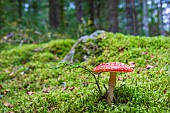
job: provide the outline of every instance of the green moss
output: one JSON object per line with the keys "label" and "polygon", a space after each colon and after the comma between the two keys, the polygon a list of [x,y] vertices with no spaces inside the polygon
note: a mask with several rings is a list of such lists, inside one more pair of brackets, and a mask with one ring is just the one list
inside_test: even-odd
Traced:
{"label": "green moss", "polygon": [[54,54],[54,55],[58,55],[56,56],[63,58],[69,51],[75,42],[76,41],[68,39],[66,40],[60,40],[52,41],[47,44],[46,43],[43,47],[44,51],[48,51]]}
{"label": "green moss", "polygon": [[35,61],[37,60],[41,62],[46,62],[51,60],[55,60],[55,58],[53,54],[49,52],[42,52],[44,53],[39,53],[34,55],[29,59]]}
{"label": "green moss", "polygon": [[58,59],[62,59],[67,53],[71,48],[72,46],[75,42],[74,40],[66,39],[64,40],[60,40],[52,41],[46,44],[35,44],[37,45],[32,44],[24,45],[21,47],[14,47],[8,50],[9,51],[3,50],[1,51],[0,55],[1,57],[0,62],[0,66],[5,67],[9,66],[10,65],[12,66],[24,64],[33,60],[34,61],[38,61],[42,62],[51,60],[53,61],[58,60],[54,57],[57,57]]}
{"label": "green moss", "polygon": [[[125,36],[121,34],[117,34],[107,33],[105,35],[106,39],[102,40],[97,44],[94,43],[94,45],[98,46],[98,50],[95,51],[100,51],[100,54],[102,55],[94,55],[88,62],[91,64],[97,64],[103,62],[110,62],[117,61],[126,63],[130,61],[134,61],[138,63],[136,64],[139,66],[145,65],[148,63],[149,63],[153,64],[156,59],[163,60],[169,56],[170,56],[170,53],[165,52],[168,51],[170,51],[170,47],[169,42],[170,44],[169,38],[161,37],[155,37],[147,38],[143,37]],[[156,57],[150,62],[147,61],[149,61],[151,56],[152,56]],[[164,55],[164,58],[159,56],[157,53]],[[92,57],[93,55],[93,51],[91,55]],[[143,54],[145,52],[148,54]],[[166,53],[168,54],[163,54]],[[170,59],[166,59],[169,60],[170,60]]]}
{"label": "green moss", "polygon": [[[104,98],[101,99],[95,86],[93,77],[79,68],[74,69],[59,62],[71,48],[75,41],[71,40],[58,40],[43,44],[39,44],[33,45],[31,44],[20,47],[15,46],[8,49],[2,49],[0,53],[0,84],[3,88],[0,87],[0,111],[3,112],[46,112],[93,112],[102,113],[106,112],[109,113],[116,112],[114,113],[127,112],[133,113],[140,112],[153,112],[166,113],[170,111],[170,102],[169,98],[170,92],[170,76],[169,78],[170,70],[170,41],[168,37],[137,37],[128,35],[118,34],[106,33],[98,36],[97,40],[88,40],[85,45],[81,44],[76,49],[75,61],[81,62],[81,65],[91,70],[100,63],[117,61],[127,63],[133,60],[136,64],[133,73],[118,73],[119,76],[125,79],[122,81],[117,81],[115,92],[115,99],[113,104],[109,105],[106,104]],[[108,84],[109,73],[101,73],[99,80],[100,80],[100,86],[104,96],[106,89],[102,86]],[[82,55],[91,55],[86,62],[83,62]],[[7,101],[15,106],[12,108],[8,107],[3,104]],[[154,67],[148,70],[145,68],[147,64],[153,65]],[[65,81],[67,85],[66,90],[63,90],[62,84]],[[81,51],[83,47],[89,49],[89,53],[85,50]],[[28,92],[33,92],[33,95],[28,95]],[[3,92],[8,91],[6,94]]]}

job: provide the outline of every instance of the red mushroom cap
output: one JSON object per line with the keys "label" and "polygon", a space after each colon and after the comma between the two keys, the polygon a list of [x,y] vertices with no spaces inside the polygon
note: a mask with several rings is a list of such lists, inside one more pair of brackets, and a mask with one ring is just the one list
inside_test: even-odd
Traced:
{"label": "red mushroom cap", "polygon": [[95,72],[133,72],[133,67],[132,69],[129,65],[119,62],[113,62],[109,63],[103,63],[97,66],[92,70]]}

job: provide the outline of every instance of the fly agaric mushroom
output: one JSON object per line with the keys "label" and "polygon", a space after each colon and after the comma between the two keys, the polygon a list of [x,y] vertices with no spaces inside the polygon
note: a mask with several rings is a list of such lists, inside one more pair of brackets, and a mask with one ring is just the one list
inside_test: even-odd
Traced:
{"label": "fly agaric mushroom", "polygon": [[115,88],[116,82],[116,73],[119,72],[132,72],[133,70],[134,69],[130,67],[130,66],[120,62],[113,62],[109,63],[103,63],[97,66],[92,70],[95,72],[110,72],[110,75],[108,87],[109,87],[107,93],[107,103],[112,103],[113,101],[113,96],[114,96],[113,92]]}

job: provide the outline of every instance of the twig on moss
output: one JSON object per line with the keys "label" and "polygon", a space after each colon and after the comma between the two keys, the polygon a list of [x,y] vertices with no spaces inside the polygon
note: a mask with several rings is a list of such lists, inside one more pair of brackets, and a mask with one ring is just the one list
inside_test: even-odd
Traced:
{"label": "twig on moss", "polygon": [[[68,66],[70,66],[69,69],[76,68],[80,68],[91,74],[95,80],[95,84],[97,85],[98,90],[101,96],[102,94],[102,92],[99,85],[99,77],[100,73],[99,72],[97,79],[94,73],[90,70],[84,67],[77,64],[73,64],[69,63],[65,62],[67,63],[58,63],[60,64],[64,64],[59,67]],[[59,68],[58,66],[57,68]],[[53,66],[53,68],[54,68],[54,67]]]}

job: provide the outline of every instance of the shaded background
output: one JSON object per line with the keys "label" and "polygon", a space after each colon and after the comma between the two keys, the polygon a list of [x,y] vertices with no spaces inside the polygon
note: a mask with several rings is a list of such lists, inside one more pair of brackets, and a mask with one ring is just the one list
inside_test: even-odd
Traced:
{"label": "shaded background", "polygon": [[65,38],[69,38],[76,39],[84,35],[89,34],[95,31],[101,29],[106,31],[110,31],[115,33],[118,32],[125,34],[137,35],[144,36],[155,36],[159,35],[170,36],[170,0],[104,0],[43,0],[1,0],[0,3],[0,38],[4,40],[16,40],[14,42],[20,42],[22,39],[26,42],[44,42],[48,41],[52,39]]}

